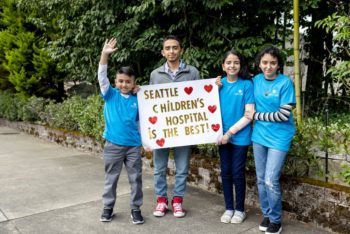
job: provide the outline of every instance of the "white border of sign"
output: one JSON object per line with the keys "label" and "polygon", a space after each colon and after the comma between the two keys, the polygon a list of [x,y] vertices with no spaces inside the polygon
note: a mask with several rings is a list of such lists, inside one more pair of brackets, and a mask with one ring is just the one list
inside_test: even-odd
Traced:
{"label": "white border of sign", "polygon": [[215,79],[204,79],[200,80],[141,86],[137,95],[138,99],[140,123],[140,128],[143,148],[154,149],[211,143],[216,143],[223,133],[222,128],[221,114],[218,87],[215,83]]}

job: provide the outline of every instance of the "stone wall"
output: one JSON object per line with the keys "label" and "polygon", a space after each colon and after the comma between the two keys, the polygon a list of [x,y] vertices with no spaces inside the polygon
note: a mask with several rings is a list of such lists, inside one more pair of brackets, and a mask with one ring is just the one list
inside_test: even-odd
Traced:
{"label": "stone wall", "polygon": [[[341,186],[310,179],[298,178],[282,177],[281,180],[283,195],[283,204],[284,214],[305,222],[312,223],[319,227],[321,227],[337,233],[350,233],[350,187]],[[0,118],[0,125],[7,126],[36,136],[43,139],[60,144],[67,147],[72,147],[100,155],[102,150],[103,145],[88,137],[80,135],[79,133],[56,130],[44,126],[36,125],[20,122],[10,122]],[[188,181],[192,185],[217,193],[222,193],[221,185],[219,161],[217,158],[203,157],[199,155],[192,155],[190,163],[190,169]],[[246,204],[252,206],[259,207],[257,191],[254,172],[247,172],[247,187]],[[144,153],[143,158],[143,164],[146,170],[152,168],[151,153]],[[170,158],[168,165],[168,174],[174,176],[175,162]]]}

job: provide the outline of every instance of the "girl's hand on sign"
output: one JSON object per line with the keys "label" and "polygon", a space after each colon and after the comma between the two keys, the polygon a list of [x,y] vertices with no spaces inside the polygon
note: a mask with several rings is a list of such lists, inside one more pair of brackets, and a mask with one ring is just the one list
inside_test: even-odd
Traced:
{"label": "girl's hand on sign", "polygon": [[227,144],[229,140],[230,137],[226,134],[225,133],[221,139],[221,144]]}
{"label": "girl's hand on sign", "polygon": [[217,76],[215,82],[215,83],[218,87],[222,87],[221,76]]}

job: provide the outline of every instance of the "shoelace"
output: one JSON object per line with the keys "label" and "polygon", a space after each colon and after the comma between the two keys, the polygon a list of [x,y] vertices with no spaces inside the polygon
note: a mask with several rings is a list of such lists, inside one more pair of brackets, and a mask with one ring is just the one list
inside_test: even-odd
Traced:
{"label": "shoelace", "polygon": [[157,210],[161,211],[165,209],[167,209],[167,207],[165,203],[158,203],[156,209]]}
{"label": "shoelace", "polygon": [[173,205],[175,212],[182,212],[183,211],[182,208],[182,204],[180,203],[173,203]]}

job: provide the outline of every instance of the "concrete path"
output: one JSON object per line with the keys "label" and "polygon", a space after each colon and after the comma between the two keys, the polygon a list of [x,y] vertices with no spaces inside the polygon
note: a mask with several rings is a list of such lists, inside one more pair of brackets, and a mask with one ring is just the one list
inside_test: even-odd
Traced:
{"label": "concrete path", "polygon": [[[125,172],[121,177],[118,186],[118,198],[116,206],[116,216],[111,223],[103,223],[99,221],[102,208],[101,196],[103,187],[104,174],[103,169],[103,160],[99,157],[83,152],[53,144],[9,128],[0,126],[0,234],[48,234],[65,233],[70,234],[77,233],[81,234],[128,233],[232,233],[245,233],[249,234],[262,233],[257,229],[261,218],[259,210],[247,207],[248,217],[244,223],[239,225],[220,223],[220,216],[224,210],[222,195],[215,194],[193,187],[189,187],[185,198],[184,205],[188,212],[186,217],[181,219],[176,218],[169,212],[164,218],[156,218],[151,214],[154,207],[153,180],[150,170],[144,172],[143,180],[144,196],[144,204],[142,208],[145,224],[141,225],[133,225],[130,220],[129,199],[129,186]],[[285,218],[283,224],[283,233],[329,233],[312,226]]]}

